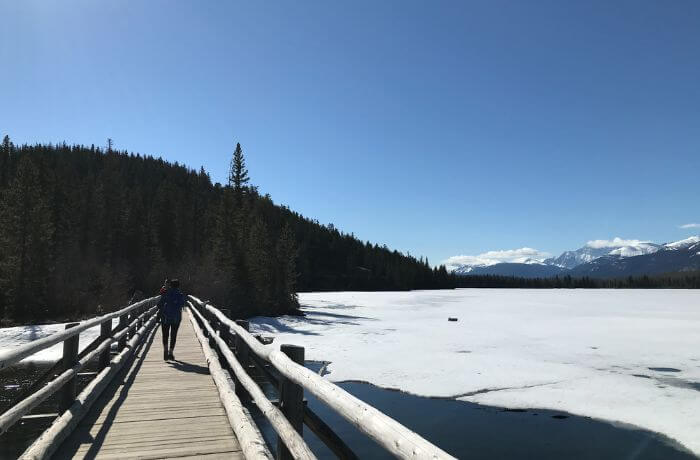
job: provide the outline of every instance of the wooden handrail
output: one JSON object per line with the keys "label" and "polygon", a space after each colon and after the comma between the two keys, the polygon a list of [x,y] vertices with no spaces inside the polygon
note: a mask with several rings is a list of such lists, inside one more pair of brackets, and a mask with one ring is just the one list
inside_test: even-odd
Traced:
{"label": "wooden handrail", "polygon": [[273,346],[262,344],[246,330],[224,315],[221,311],[193,296],[188,296],[192,302],[196,303],[213,315],[219,321],[240,337],[256,355],[271,363],[280,374],[303,387],[352,424],[373,439],[396,457],[406,459],[455,459],[453,457],[395,420],[308,369],[295,363],[286,355]]}
{"label": "wooden handrail", "polygon": [[[116,335],[105,340],[94,349],[83,357],[73,366],[65,371],[35,392],[14,405],[0,416],[0,434],[4,433],[15,423],[37,406],[61,388],[64,384],[77,375],[80,370],[89,362],[119,339]],[[154,312],[156,306],[149,310],[138,317],[129,325],[129,328],[136,325],[141,317],[145,317]],[[126,333],[127,329],[122,330],[122,333]]]}
{"label": "wooden handrail", "polygon": [[121,369],[134,352],[137,346],[156,323],[156,315],[152,315],[129,339],[125,347],[80,393],[71,407],[53,422],[53,424],[36,439],[32,445],[27,448],[20,458],[24,460],[33,460],[50,458],[60,445],[88,412],[92,405],[106,388],[113,378]]}
{"label": "wooden handrail", "polygon": [[85,330],[96,326],[130,312],[135,309],[143,307],[154,301],[158,297],[153,297],[141,301],[114,312],[82,322],[77,326],[71,328],[31,342],[10,350],[0,351],[0,370],[10,366],[35,353],[79,334]]}
{"label": "wooden handrail", "polygon": [[215,352],[209,345],[203,332],[192,313],[192,309],[188,308],[188,316],[206,359],[212,377],[216,385],[230,424],[238,440],[245,457],[249,459],[263,459],[272,460],[273,458],[261,434],[256,427],[249,414],[245,411],[242,403],[236,395],[229,375],[221,366]]}
{"label": "wooden handrail", "polygon": [[270,422],[296,460],[301,459],[315,460],[316,458],[303,439],[278,408],[273,405],[235,357],[222,338],[216,334],[214,330],[208,322],[197,309],[193,308],[191,310],[201,321],[210,338],[214,340],[218,346],[220,351],[232,369],[239,382],[249,393],[260,410]]}

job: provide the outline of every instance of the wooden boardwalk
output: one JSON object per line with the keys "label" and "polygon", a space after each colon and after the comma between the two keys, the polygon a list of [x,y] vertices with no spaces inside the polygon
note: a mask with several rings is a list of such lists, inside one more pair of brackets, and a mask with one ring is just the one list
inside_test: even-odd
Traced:
{"label": "wooden boardwalk", "polygon": [[183,315],[175,351],[175,361],[164,362],[161,331],[158,325],[127,370],[116,378],[67,440],[62,444],[54,458],[106,458],[122,459],[179,458],[229,459],[244,458],[237,440],[226,416],[220,397],[189,319]]}

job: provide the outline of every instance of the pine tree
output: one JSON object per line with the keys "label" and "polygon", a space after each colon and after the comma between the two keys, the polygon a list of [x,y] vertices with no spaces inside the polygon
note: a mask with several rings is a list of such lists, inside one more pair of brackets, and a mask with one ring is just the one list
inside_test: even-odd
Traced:
{"label": "pine tree", "polygon": [[247,272],[251,285],[251,293],[250,303],[270,308],[274,295],[270,287],[271,281],[274,285],[273,272],[274,258],[270,246],[271,241],[268,231],[268,227],[264,220],[257,216],[249,227],[248,237],[246,243],[246,262]]}
{"label": "pine tree", "polygon": [[295,237],[289,225],[285,224],[278,239],[276,251],[277,253],[278,287],[278,292],[277,297],[281,303],[280,313],[284,314],[292,312],[299,307],[296,291],[297,274],[296,267],[296,263],[297,253]]}
{"label": "pine tree", "polygon": [[22,155],[15,176],[3,196],[1,208],[3,212],[0,222],[0,282],[0,288],[4,293],[6,303],[11,307],[13,316],[20,318],[28,318],[40,316],[40,311],[46,308],[48,293],[48,282],[51,271],[50,252],[53,230],[53,224],[46,198],[42,192],[38,169],[28,155]]}
{"label": "pine tree", "polygon": [[244,187],[248,184],[249,180],[248,170],[246,169],[245,160],[240,144],[241,143],[237,143],[230,165],[229,176],[229,186],[232,186],[237,195],[240,195]]}
{"label": "pine tree", "polygon": [[8,135],[5,135],[2,142],[2,146],[0,148],[0,187],[6,185],[9,179],[9,171],[11,164],[11,155],[13,146]]}

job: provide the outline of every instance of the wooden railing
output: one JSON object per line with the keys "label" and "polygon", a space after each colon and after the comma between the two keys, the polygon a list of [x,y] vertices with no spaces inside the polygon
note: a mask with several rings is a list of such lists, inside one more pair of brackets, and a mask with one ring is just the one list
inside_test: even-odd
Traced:
{"label": "wooden railing", "polygon": [[[241,400],[250,399],[266,417],[278,435],[277,459],[312,459],[316,458],[302,438],[304,423],[340,458],[358,458],[351,450],[303,401],[304,390],[309,392],[396,457],[406,459],[452,459],[453,457],[388,416],[315,373],[304,366],[304,349],[292,345],[272,346],[250,334],[245,321],[233,321],[221,310],[192,296],[188,296],[196,332],[200,335],[203,348],[214,349],[218,352],[221,367],[229,371],[234,383],[235,392],[230,392],[226,395],[232,406],[242,406]],[[257,367],[260,373],[278,388],[279,400],[277,406],[270,401],[249,374],[250,367]],[[257,457],[247,456],[247,458],[271,458],[269,452],[259,446],[260,440],[254,436],[236,431],[242,446],[246,443],[254,447]]]}
{"label": "wooden railing", "polygon": [[[36,407],[60,390],[59,413],[53,423],[24,453],[21,458],[48,458],[83,417],[111,380],[121,369],[150,329],[156,324],[157,296],[133,304],[118,311],[85,321],[66,325],[66,330],[12,349],[0,352],[0,372],[25,358],[63,341],[63,355],[58,366],[53,366],[39,381],[40,385],[34,385],[32,392],[13,404],[9,409],[0,415],[0,436]],[[76,394],[78,373],[92,360],[97,360],[97,372],[80,394]],[[100,335],[82,354],[78,354],[80,333],[99,324]],[[112,321],[115,317],[119,319],[119,325],[112,331]],[[111,347],[116,342],[116,355],[111,358]],[[58,367],[63,370],[60,374],[54,375]]]}

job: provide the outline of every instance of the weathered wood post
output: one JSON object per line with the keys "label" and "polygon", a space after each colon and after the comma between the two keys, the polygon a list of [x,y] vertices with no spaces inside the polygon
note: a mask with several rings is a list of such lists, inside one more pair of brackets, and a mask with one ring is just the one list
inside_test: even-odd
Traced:
{"label": "weathered wood post", "polygon": [[[78,360],[79,334],[67,339],[63,342],[63,353],[62,360],[64,369],[67,370],[74,366]],[[70,408],[75,400],[77,387],[77,375],[66,382],[61,392],[59,407],[60,413],[64,412]],[[81,323],[70,323],[65,326],[65,330],[79,325]]]}
{"label": "weathered wood post", "polygon": [[[230,328],[223,323],[221,323],[221,328],[219,333],[221,337],[228,346],[231,347],[232,337],[230,332]],[[227,318],[230,318],[230,309],[219,309]]]}
{"label": "weathered wood post", "polygon": [[[303,387],[282,376],[279,383],[280,405],[280,409],[290,423],[301,436],[303,430],[304,409],[303,394]],[[294,362],[302,366],[304,365],[304,347],[283,344],[279,350],[286,354]],[[290,460],[294,459],[280,438],[278,436],[277,451],[277,460]]]}
{"label": "weathered wood post", "polygon": [[[247,345],[243,339],[239,334],[236,334],[234,338],[235,355],[243,368],[247,372],[250,361],[249,354],[249,350]],[[249,396],[247,392],[236,378],[234,378],[235,392],[242,401],[249,401]],[[236,320],[235,323],[247,331],[249,330],[249,322],[245,320]]]}
{"label": "weathered wood post", "polygon": [[[112,326],[112,319],[106,321],[101,324],[100,333],[100,343],[102,343],[106,340],[111,336]],[[108,366],[110,361],[110,352],[111,346],[105,349],[99,356],[99,361],[98,365],[100,370]]]}
{"label": "weathered wood post", "polygon": [[[213,330],[215,334],[220,334],[221,324],[217,317],[212,313],[208,314],[208,319]],[[213,337],[209,337],[209,345],[212,349],[217,351],[217,355],[219,356],[219,359],[221,359],[221,354],[218,349],[215,337],[211,336]]]}
{"label": "weathered wood post", "polygon": [[[118,330],[120,331],[127,328],[128,322],[128,313],[125,313],[119,316]],[[118,343],[118,350],[120,351],[124,349],[126,345],[128,338],[127,339],[128,331],[123,335],[122,335]]]}
{"label": "weathered wood post", "polygon": [[[226,344],[229,349],[232,347],[232,343],[233,339],[231,334],[230,327],[224,323],[220,321],[219,324],[219,334],[222,339]],[[220,352],[220,357],[221,365],[226,369],[232,374],[230,367],[226,359],[225,360]],[[230,318],[230,311],[227,309],[219,309],[227,318]]]}
{"label": "weathered wood post", "polygon": [[[235,342],[236,353],[240,363],[247,371],[250,365],[249,350],[248,346],[240,335],[236,335]],[[246,320],[235,320],[236,324],[243,328],[246,332],[250,330],[249,322]]]}

